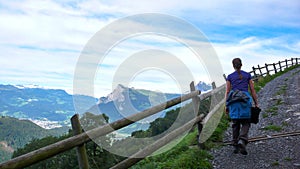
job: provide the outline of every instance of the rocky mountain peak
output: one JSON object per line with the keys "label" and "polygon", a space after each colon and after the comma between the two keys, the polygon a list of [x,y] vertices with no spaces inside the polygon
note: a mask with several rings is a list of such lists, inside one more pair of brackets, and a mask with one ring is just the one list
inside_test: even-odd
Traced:
{"label": "rocky mountain peak", "polygon": [[124,91],[128,90],[128,88],[120,84],[118,84],[116,88],[106,97],[101,97],[99,100],[98,104],[111,102],[112,101],[116,101],[121,102],[125,100]]}
{"label": "rocky mountain peak", "polygon": [[203,91],[207,91],[212,89],[212,86],[211,85],[206,83],[202,81],[198,81],[200,82],[194,87],[198,90]]}

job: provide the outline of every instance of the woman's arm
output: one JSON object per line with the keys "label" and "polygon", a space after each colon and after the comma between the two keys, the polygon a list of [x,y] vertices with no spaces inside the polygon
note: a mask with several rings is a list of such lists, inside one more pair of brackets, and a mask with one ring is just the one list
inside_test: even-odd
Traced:
{"label": "woman's arm", "polygon": [[[231,89],[231,85],[230,81],[226,81],[226,89],[225,98],[227,101],[228,95]],[[225,107],[225,113],[228,114],[229,112],[226,106]],[[226,104],[225,103],[225,105],[226,105]]]}
{"label": "woman's arm", "polygon": [[250,90],[251,94],[255,104],[255,107],[259,107],[257,97],[256,92],[254,88],[254,85],[253,80],[249,80]]}
{"label": "woman's arm", "polygon": [[227,101],[228,95],[231,89],[231,85],[230,81],[226,81],[226,93],[225,96]]}

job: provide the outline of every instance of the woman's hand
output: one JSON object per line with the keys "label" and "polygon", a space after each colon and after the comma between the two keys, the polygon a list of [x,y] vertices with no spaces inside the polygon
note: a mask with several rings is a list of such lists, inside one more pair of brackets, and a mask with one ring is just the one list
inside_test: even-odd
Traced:
{"label": "woman's hand", "polygon": [[224,110],[225,114],[225,118],[229,121],[231,121],[230,117],[229,116],[229,110],[225,105]]}
{"label": "woman's hand", "polygon": [[224,110],[225,114],[228,115],[229,113],[229,111],[227,107],[225,105]]}

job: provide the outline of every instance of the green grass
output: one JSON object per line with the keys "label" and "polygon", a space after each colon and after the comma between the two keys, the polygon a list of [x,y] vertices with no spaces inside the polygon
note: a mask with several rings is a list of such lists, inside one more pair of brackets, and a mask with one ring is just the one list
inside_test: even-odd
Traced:
{"label": "green grass", "polygon": [[282,104],[283,103],[282,99],[278,99],[275,104],[277,105],[277,106]]}
{"label": "green grass", "polygon": [[282,127],[277,125],[269,125],[261,129],[264,130],[273,131],[277,131],[278,132],[282,130]]}
{"label": "green grass", "polygon": [[276,106],[272,106],[272,107],[265,110],[265,112],[269,113],[271,116],[275,116],[278,115],[278,107]]}
{"label": "green grass", "polygon": [[271,116],[275,116],[278,115],[278,112],[275,112],[271,113]]}
{"label": "green grass", "polygon": [[274,162],[270,165],[275,166],[279,166],[279,162],[277,161]]}
{"label": "green grass", "polygon": [[196,128],[190,133],[177,145],[173,148],[161,154],[154,156],[148,157],[130,168],[133,169],[151,169],[155,168],[162,169],[180,169],[184,168],[199,169],[209,169],[213,168],[212,163],[211,165],[210,161],[212,157],[208,152],[209,149],[219,146],[223,139],[223,133],[229,125],[228,120],[223,116],[220,122],[210,138],[203,144],[204,149],[199,149],[197,145],[197,130]]}
{"label": "green grass", "polygon": [[267,113],[263,113],[262,116],[263,118],[267,118],[268,116],[268,114]]}
{"label": "green grass", "polygon": [[287,157],[283,159],[286,161],[292,161],[292,158]]}
{"label": "green grass", "polygon": [[273,106],[269,108],[265,110],[265,111],[269,113],[273,113],[278,111],[278,107],[274,106]]}
{"label": "green grass", "polygon": [[276,95],[281,95],[286,93],[287,88],[287,84],[283,84],[285,85],[282,85],[278,91],[277,90]]}
{"label": "green grass", "polygon": [[284,121],[280,124],[284,127],[289,125],[289,123],[285,121]]}
{"label": "green grass", "polygon": [[154,156],[148,157],[131,167],[133,169],[151,169],[155,168],[162,169],[170,169],[193,168],[200,168],[209,169],[213,168],[209,161],[212,157],[206,150],[202,150],[197,147],[191,147],[191,145],[195,145],[196,143],[197,130],[194,130],[194,131],[190,133],[175,147],[161,154]]}
{"label": "green grass", "polygon": [[292,73],[292,77],[293,76],[299,73],[300,71],[300,70],[297,71]]}

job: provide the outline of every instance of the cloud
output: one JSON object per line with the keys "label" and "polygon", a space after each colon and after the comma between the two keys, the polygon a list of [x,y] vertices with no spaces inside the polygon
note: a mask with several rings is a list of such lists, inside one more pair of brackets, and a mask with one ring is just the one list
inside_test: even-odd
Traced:
{"label": "cloud", "polygon": [[[9,9],[4,12],[0,12],[1,18],[0,17],[1,37],[0,43],[5,44],[22,45],[33,46],[41,48],[53,48],[64,49],[81,50],[92,35],[109,22],[107,19],[103,20],[100,18],[92,18],[88,17],[87,11],[83,11],[72,8],[68,6],[62,6],[61,4],[50,1],[27,1],[23,3],[18,3],[15,1],[6,1],[3,6],[8,8],[0,8],[3,9]],[[15,10],[20,11],[16,13]]]}
{"label": "cloud", "polygon": [[[116,77],[122,78],[116,80],[123,81],[130,80],[134,84],[136,88],[141,88],[147,86],[151,86],[153,87],[148,89],[155,89],[156,84],[154,84],[155,79],[161,81],[158,85],[162,85],[164,81],[167,85],[170,81],[169,78],[182,74],[182,70],[185,67],[191,72],[193,77],[186,82],[189,83],[193,80],[198,81],[203,81],[211,83],[210,78],[206,69],[202,56],[196,56],[195,51],[191,50],[192,46],[187,46],[181,42],[163,35],[139,34],[141,35],[129,38],[121,42],[109,51],[100,64],[95,78],[96,84],[95,89],[102,88],[112,88],[113,80]],[[140,83],[134,82],[136,74],[131,74],[128,80],[126,69],[118,73],[119,67],[127,67],[127,69],[139,65],[137,64],[143,65],[148,62],[155,64],[149,67],[142,67],[136,71],[141,78],[139,78]],[[161,77],[156,73],[145,75],[150,68],[151,70],[164,69],[161,71],[168,71],[170,77],[166,78],[165,76]],[[142,60],[136,59],[128,65],[128,60],[137,55],[142,56]],[[166,57],[164,52],[168,52],[172,57]],[[176,64],[175,60],[180,61],[182,66]],[[168,70],[161,67],[164,65],[168,65]],[[209,66],[214,66],[216,60],[212,60],[212,64]],[[204,46],[202,53],[206,51],[206,46]],[[145,81],[150,84],[145,85]],[[211,59],[215,59],[213,56]],[[143,70],[147,68],[147,71]],[[143,78],[144,82],[141,81]],[[188,88],[189,84],[186,85]],[[121,79],[127,77],[123,80]],[[169,89],[173,87],[169,87]]]}
{"label": "cloud", "polygon": [[268,62],[268,64],[280,61],[294,57],[300,57],[300,51],[297,45],[300,42],[296,40],[294,43],[288,43],[289,39],[285,37],[266,38],[252,37],[247,38],[243,39],[238,43],[229,43],[225,44],[219,43],[215,43],[214,46],[222,63],[223,63],[224,71],[227,75],[234,70],[233,69],[231,64],[231,60],[236,57],[240,57],[243,61],[243,69],[247,71],[252,71],[252,66],[263,65]]}
{"label": "cloud", "polygon": [[[222,1],[215,0],[209,1],[199,1],[193,0],[186,2],[178,0],[171,1],[163,0],[158,3],[153,1],[121,0],[113,0],[105,2],[96,0],[78,1],[57,1],[51,0],[39,1],[28,0],[24,1],[0,1],[0,28],[1,72],[0,83],[33,83],[64,88],[71,92],[75,67],[81,52],[87,43],[99,30],[121,18],[134,14],[147,13],[162,13],[171,15],[188,22],[204,33],[207,38],[212,44],[218,55],[225,73],[229,74],[232,70],[231,61],[232,57],[242,57],[244,64],[243,68],[250,71],[252,66],[262,63],[270,63],[292,57],[299,57],[300,53],[300,18],[296,14],[300,12],[300,4],[297,0],[283,1],[275,0],[262,2],[257,0],[251,1],[240,1],[236,0]],[[98,74],[101,74],[99,94],[101,97],[110,90],[106,87],[110,83],[116,69],[127,57],[144,50],[151,49],[158,49],[167,51],[182,60],[194,74],[196,80],[209,81],[203,62],[197,60],[189,48],[172,37],[155,34],[130,36],[115,44],[107,57],[103,61],[98,69]],[[189,31],[178,25],[172,25],[171,22],[166,22],[159,27],[148,21],[139,20],[119,25],[120,28],[135,29],[138,23],[140,29],[148,29],[155,26],[158,32],[169,32],[184,33],[183,41],[190,44],[200,41],[204,38],[197,38]],[[150,73],[139,77],[139,82],[135,85],[151,87],[145,83],[148,79],[152,79],[156,76]],[[108,44],[117,38],[118,32],[112,32],[104,38]],[[95,65],[94,60],[86,60],[86,66]],[[207,61],[210,65],[214,65],[213,59]],[[159,78],[169,82],[168,78],[157,76]],[[153,87],[154,81],[149,82]],[[87,72],[81,72],[84,76]],[[167,83],[161,86],[168,86]],[[95,48],[100,47],[95,44]]]}

